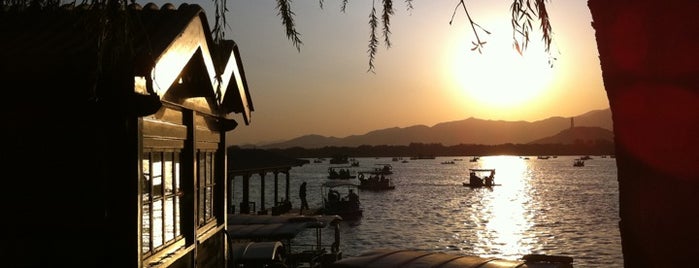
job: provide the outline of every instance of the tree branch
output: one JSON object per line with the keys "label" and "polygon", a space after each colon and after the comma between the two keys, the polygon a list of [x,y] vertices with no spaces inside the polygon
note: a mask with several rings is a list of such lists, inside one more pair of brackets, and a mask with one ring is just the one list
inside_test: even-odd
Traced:
{"label": "tree branch", "polygon": [[[285,26],[287,38],[292,41],[293,44],[299,52],[302,42],[300,38],[300,33],[296,32],[295,24],[293,16],[295,15],[290,8],[290,4],[291,0],[277,0],[277,5],[278,15],[281,17],[283,25]],[[218,1],[223,1],[221,0],[215,0]]]}

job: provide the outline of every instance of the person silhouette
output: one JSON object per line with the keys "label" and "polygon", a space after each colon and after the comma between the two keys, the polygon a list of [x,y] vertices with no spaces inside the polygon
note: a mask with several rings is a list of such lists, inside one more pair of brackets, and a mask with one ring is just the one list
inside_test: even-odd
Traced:
{"label": "person silhouette", "polygon": [[309,207],[306,198],[306,193],[307,189],[306,188],[307,184],[305,181],[301,184],[299,192],[299,196],[301,200],[301,211],[303,211],[305,209],[309,209]]}
{"label": "person silhouette", "polygon": [[350,189],[348,194],[347,197],[350,202],[355,203],[359,203],[359,198],[357,194],[351,189]]}

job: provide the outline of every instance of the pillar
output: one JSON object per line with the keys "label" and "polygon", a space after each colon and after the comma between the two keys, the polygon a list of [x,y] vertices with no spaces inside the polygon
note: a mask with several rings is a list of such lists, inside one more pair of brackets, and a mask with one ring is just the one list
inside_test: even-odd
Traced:
{"label": "pillar", "polygon": [[266,173],[264,172],[259,173],[259,174],[261,178],[260,187],[260,211],[264,211],[266,209],[265,206],[265,179]]}
{"label": "pillar", "polygon": [[248,214],[250,213],[249,200],[249,182],[251,175],[252,174],[245,174],[243,175],[242,196],[243,194],[242,199],[240,207],[240,213],[243,214]]}
{"label": "pillar", "polygon": [[274,171],[274,203],[275,207],[278,202],[278,171]]}

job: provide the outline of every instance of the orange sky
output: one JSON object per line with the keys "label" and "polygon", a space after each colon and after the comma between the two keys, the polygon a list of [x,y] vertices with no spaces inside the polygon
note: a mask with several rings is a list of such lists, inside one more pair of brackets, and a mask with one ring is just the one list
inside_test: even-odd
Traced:
{"label": "orange sky", "polygon": [[[363,134],[373,130],[394,127],[406,127],[419,124],[431,126],[437,123],[474,117],[483,119],[536,121],[553,116],[574,116],[593,110],[609,107],[603,85],[590,13],[585,0],[556,0],[547,2],[554,34],[551,55],[557,58],[550,67],[540,39],[540,31],[535,31],[528,49],[522,57],[512,47],[509,6],[512,0],[490,0],[466,1],[473,19],[492,34],[478,33],[482,40],[487,41],[482,54],[470,50],[475,38],[463,10],[457,12],[453,25],[448,24],[458,0],[413,1],[414,9],[407,11],[404,1],[394,0],[395,15],[391,22],[392,47],[387,50],[382,42],[376,60],[376,74],[368,72],[368,19],[372,1],[349,1],[346,14],[340,12],[340,0],[325,0],[323,10],[317,1],[292,1],[292,7],[303,44],[299,53],[286,36],[275,6],[276,1],[228,0],[228,6],[226,38],[235,40],[239,47],[255,109],[250,125],[244,125],[241,116],[239,126],[227,136],[229,145],[238,145],[273,142],[310,134],[340,137]],[[210,2],[200,3],[207,11],[207,18],[213,23],[214,15]]]}

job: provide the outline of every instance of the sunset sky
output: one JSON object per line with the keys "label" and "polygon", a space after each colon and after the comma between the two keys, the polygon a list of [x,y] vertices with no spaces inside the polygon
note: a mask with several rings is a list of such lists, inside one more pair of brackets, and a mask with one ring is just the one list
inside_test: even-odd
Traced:
{"label": "sunset sky", "polygon": [[[255,110],[250,125],[244,125],[241,117],[237,121],[241,124],[227,136],[229,145],[259,144],[285,140],[308,134],[341,137],[364,134],[377,129],[433,124],[470,118],[515,121],[537,121],[553,116],[574,116],[590,111],[610,107],[603,86],[590,12],[586,0],[555,0],[547,2],[554,36],[550,55],[556,58],[551,67],[543,47],[537,19],[532,41],[522,57],[513,49],[509,7],[513,0],[480,0],[466,1],[471,17],[491,34],[479,31],[480,40],[487,42],[481,54],[470,49],[476,38],[461,7],[456,13],[453,24],[448,24],[458,0],[413,0],[414,9],[408,11],[404,1],[394,0],[395,13],[391,21],[391,47],[387,49],[382,41],[375,62],[375,73],[368,72],[369,15],[372,1],[349,0],[346,13],[340,11],[341,0],[324,0],[322,10],[318,1],[292,1],[292,9],[303,44],[299,53],[287,38],[274,0],[228,0],[226,39],[233,39],[239,46]],[[214,10],[210,0],[199,4],[206,9],[207,17],[213,24]],[[380,16],[382,1],[375,1]],[[175,6],[182,2],[172,1]]]}

